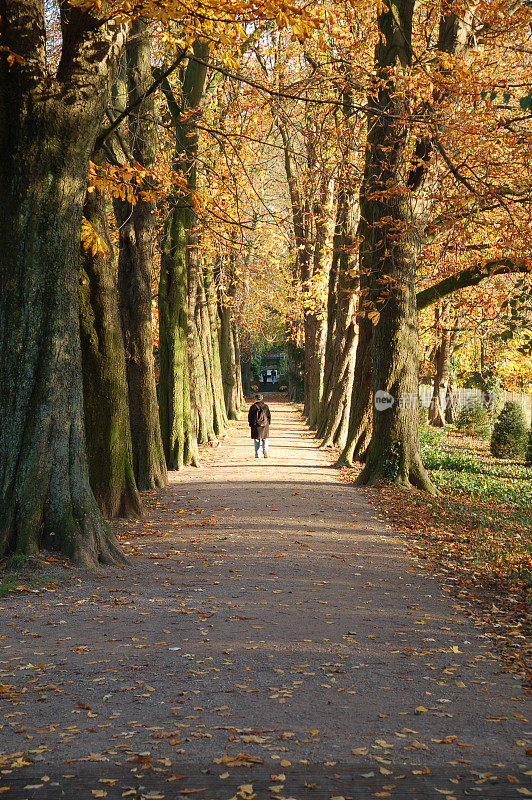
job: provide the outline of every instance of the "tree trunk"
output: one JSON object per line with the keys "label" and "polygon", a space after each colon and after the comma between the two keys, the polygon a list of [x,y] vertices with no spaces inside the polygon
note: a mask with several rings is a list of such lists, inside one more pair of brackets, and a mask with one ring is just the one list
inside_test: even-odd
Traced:
{"label": "tree trunk", "polygon": [[191,418],[188,354],[187,249],[187,232],[190,221],[190,211],[188,207],[175,205],[166,222],[161,259],[161,269],[158,298],[160,342],[159,346],[160,368],[159,397],[161,433],[167,466],[171,469],[179,469],[186,465],[199,463],[199,456]]}
{"label": "tree trunk", "polygon": [[[167,473],[160,427],[154,370],[152,316],[152,273],[155,226],[155,204],[140,197],[135,205],[116,199],[114,205],[119,231],[119,277],[118,281],[122,327],[125,345],[132,439],[134,472],[138,488],[145,490],[167,485]],[[140,19],[132,23],[130,35],[126,48],[128,89],[128,104],[132,104],[146,91],[151,82],[150,39],[146,23]],[[157,142],[156,137],[154,95],[149,95],[129,115],[129,148],[134,159],[149,170],[154,164]]]}
{"label": "tree trunk", "polygon": [[371,437],[373,413],[372,401],[373,385],[373,323],[366,317],[362,317],[359,322],[359,333],[356,354],[349,418],[348,433],[346,443],[337,463],[337,466],[353,466],[355,462],[365,460]]}
{"label": "tree trunk", "polygon": [[194,225],[188,232],[188,272],[189,366],[192,415],[198,444],[207,444],[215,442],[218,436],[225,432],[227,424],[221,382],[221,371],[219,363],[219,355],[216,351],[218,336],[213,343],[209,302],[201,262],[197,230]]}
{"label": "tree trunk", "polygon": [[208,330],[210,341],[210,358],[211,366],[210,371],[211,389],[213,398],[214,414],[214,429],[217,436],[225,436],[228,426],[228,420],[225,399],[222,372],[220,346],[219,323],[217,309],[217,293],[212,266],[207,262],[202,272],[203,282],[206,301],[205,325],[208,323]]}
{"label": "tree trunk", "polygon": [[326,317],[318,313],[306,312],[304,321],[305,339],[305,411],[310,428],[314,430],[317,426],[319,406],[323,391],[323,381],[325,357],[326,327]]}
{"label": "tree trunk", "polygon": [[446,427],[446,408],[451,372],[452,347],[449,314],[450,306],[449,302],[444,302],[441,308],[436,308],[436,320],[439,336],[439,341],[435,351],[434,359],[436,368],[433,385],[433,393],[429,410],[429,423],[436,427]]}
{"label": "tree trunk", "polygon": [[218,294],[217,301],[219,352],[226,412],[228,419],[237,420],[243,403],[242,383],[238,337],[235,320],[233,318],[234,304],[237,288],[235,277],[235,255],[233,249],[230,253],[228,284],[224,292],[218,276]]}
{"label": "tree trunk", "polygon": [[236,388],[237,406],[237,410],[243,410],[245,406],[245,397],[241,365],[241,355],[239,329],[236,322],[232,322],[231,326],[233,342],[233,346],[235,354],[236,376],[237,390]]}
{"label": "tree trunk", "polygon": [[239,416],[239,411],[242,404],[241,389],[241,381],[238,380],[240,365],[236,348],[238,341],[231,317],[231,308],[219,302],[218,309],[220,324],[220,356],[223,381],[224,396],[227,415],[230,420],[237,420]]}
{"label": "tree trunk", "polygon": [[245,398],[250,396],[251,392],[251,362],[249,352],[244,352],[241,356],[241,364],[242,386],[242,391]]}
{"label": "tree trunk", "polygon": [[414,0],[397,0],[378,17],[380,39],[375,52],[378,71],[382,79],[375,101],[377,111],[369,118],[365,173],[361,194],[361,217],[363,221],[363,238],[361,244],[361,267],[370,277],[371,299],[378,317],[374,316],[373,376],[374,400],[373,429],[365,466],[357,481],[360,486],[384,481],[408,487],[414,485],[432,493],[436,491],[421,461],[419,441],[418,386],[418,336],[415,288],[417,233],[412,216],[409,188],[404,181],[405,159],[409,130],[406,119],[408,106],[406,74],[411,64],[411,35]]}
{"label": "tree trunk", "polygon": [[[193,420],[191,397],[198,398],[200,375],[191,372],[199,357],[198,348],[200,344],[194,334],[195,323],[192,315],[195,308],[197,282],[192,287],[190,261],[191,257],[195,257],[193,237],[196,217],[193,208],[192,197],[197,185],[197,157],[198,137],[195,121],[204,92],[207,69],[206,64],[190,60],[182,76],[181,99],[178,103],[168,82],[162,84],[175,129],[176,137],[173,168],[186,177],[187,188],[174,198],[165,226],[159,289],[160,371],[159,394],[161,430],[164,450],[169,468],[177,469],[188,464],[199,465],[199,457],[196,435],[200,420]],[[193,45],[194,53],[205,63],[209,57],[209,45],[197,38]],[[192,268],[192,279],[196,281],[197,267]]]}
{"label": "tree trunk", "polygon": [[337,447],[343,450],[347,439],[351,396],[354,376],[354,360],[358,335],[356,312],[359,288],[358,259],[355,242],[358,212],[358,196],[341,185],[339,193],[337,217],[337,229],[334,241],[334,259],[337,263],[338,279],[329,282],[329,289],[336,292],[336,303],[329,301],[328,308],[335,307],[335,318],[331,325],[333,329],[333,335],[328,336],[328,348],[325,361],[331,363],[331,367],[326,371],[325,382],[320,412],[321,423],[317,434],[323,438],[322,447]]}
{"label": "tree trunk", "polygon": [[80,271],[80,328],[83,382],[84,420],[91,487],[100,508],[107,518],[137,516],[142,513],[142,504],[137,490],[133,468],[127,382],[124,349],[118,304],[114,253],[109,235],[104,197],[96,190],[86,195],[84,215],[102,242],[102,253],[82,248]]}
{"label": "tree trunk", "polygon": [[123,562],[123,556],[98,507],[90,487],[84,432],[79,326],[79,268],[80,228],[89,164],[125,35],[125,26],[109,24],[71,7],[63,8],[64,46],[57,76],[47,74],[44,8],[38,0],[0,8],[2,43],[25,60],[10,67],[4,57],[0,63],[0,174],[2,263],[0,293],[0,554],[14,552],[17,557],[36,554],[41,545],[56,549],[83,566]]}

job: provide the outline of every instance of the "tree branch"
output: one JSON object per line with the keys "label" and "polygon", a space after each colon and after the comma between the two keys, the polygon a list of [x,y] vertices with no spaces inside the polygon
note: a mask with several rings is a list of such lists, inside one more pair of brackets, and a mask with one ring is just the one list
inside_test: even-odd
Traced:
{"label": "tree branch", "polygon": [[416,300],[418,311],[425,308],[450,294],[463,288],[477,285],[483,280],[496,275],[519,273],[532,273],[532,265],[531,261],[516,262],[511,259],[505,258],[491,261],[484,264],[471,267],[446,278],[416,294]]}
{"label": "tree branch", "polygon": [[127,116],[161,85],[166,78],[175,71],[182,61],[186,54],[183,50],[168,69],[161,73],[146,91],[141,95],[131,104],[121,112],[109,126],[103,130],[96,141],[94,151],[97,152],[102,146],[105,141],[120,125]]}

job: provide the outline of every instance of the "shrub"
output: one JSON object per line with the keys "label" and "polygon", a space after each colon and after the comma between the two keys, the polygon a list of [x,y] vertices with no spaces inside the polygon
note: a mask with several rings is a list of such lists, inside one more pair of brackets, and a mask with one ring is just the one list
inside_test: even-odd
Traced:
{"label": "shrub", "polygon": [[420,426],[428,426],[428,408],[419,400],[419,422]]}
{"label": "shrub", "polygon": [[528,466],[532,466],[532,427],[528,435],[528,444],[526,453],[525,458],[525,464]]}
{"label": "shrub", "polygon": [[491,431],[491,425],[488,412],[485,406],[477,400],[468,404],[460,411],[457,421],[457,428],[465,434],[473,437],[486,439],[490,437]]}
{"label": "shrub", "polygon": [[493,455],[499,458],[520,458],[525,455],[528,433],[526,422],[522,409],[517,403],[508,400],[505,404],[495,424],[491,440],[490,448]]}

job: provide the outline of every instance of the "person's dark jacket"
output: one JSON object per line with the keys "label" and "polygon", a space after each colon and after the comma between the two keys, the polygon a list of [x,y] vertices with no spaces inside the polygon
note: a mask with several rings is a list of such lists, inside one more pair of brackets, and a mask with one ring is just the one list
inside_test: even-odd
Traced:
{"label": "person's dark jacket", "polygon": [[[248,414],[248,420],[251,430],[251,439],[264,439],[269,438],[269,425],[271,421],[271,416],[269,408],[263,401],[256,401],[250,408]],[[257,421],[259,415],[259,411],[262,407],[265,411],[267,420],[267,424],[263,426],[258,426]]]}

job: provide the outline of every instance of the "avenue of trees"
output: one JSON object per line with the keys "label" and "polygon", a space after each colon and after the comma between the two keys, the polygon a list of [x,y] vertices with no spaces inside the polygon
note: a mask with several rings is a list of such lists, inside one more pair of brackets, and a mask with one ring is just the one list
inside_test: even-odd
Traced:
{"label": "avenue of trees", "polygon": [[202,447],[218,442],[242,408],[251,340],[274,341],[279,329],[303,355],[305,416],[322,441],[340,450],[339,465],[363,461],[360,485],[386,481],[436,492],[420,457],[418,391],[420,360],[429,364],[434,383],[431,424],[446,425],[453,353],[463,347],[473,324],[504,333],[506,316],[527,320],[531,270],[532,116],[530,8],[518,0],[467,2],[392,0],[383,3],[215,2],[184,7],[180,3],[0,0],[0,497],[0,555],[30,556],[47,546],[86,566],[124,561],[107,519],[142,513],[141,491],[167,485],[167,471],[200,464]]}

